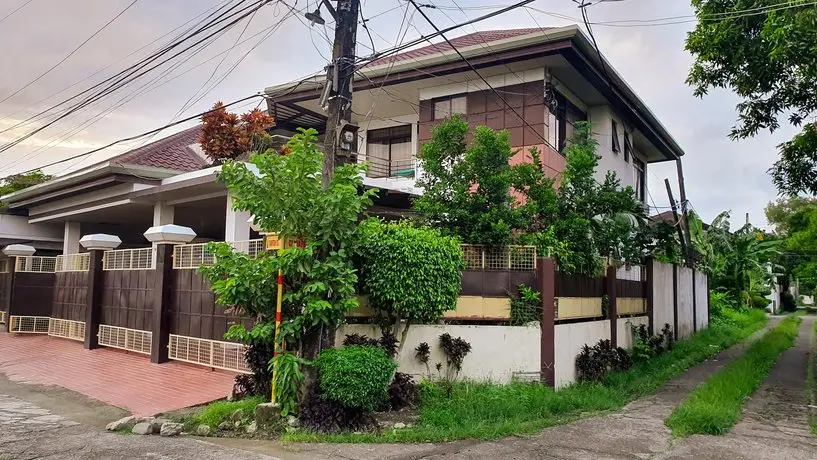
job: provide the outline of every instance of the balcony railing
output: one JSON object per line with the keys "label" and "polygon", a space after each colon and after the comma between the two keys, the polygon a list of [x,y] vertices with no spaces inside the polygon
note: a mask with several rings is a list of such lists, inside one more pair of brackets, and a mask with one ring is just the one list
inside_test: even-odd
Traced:
{"label": "balcony railing", "polygon": [[411,179],[415,177],[416,163],[416,158],[403,159],[399,160],[391,160],[374,157],[365,157],[368,164],[368,169],[367,176],[371,178],[402,178]]}

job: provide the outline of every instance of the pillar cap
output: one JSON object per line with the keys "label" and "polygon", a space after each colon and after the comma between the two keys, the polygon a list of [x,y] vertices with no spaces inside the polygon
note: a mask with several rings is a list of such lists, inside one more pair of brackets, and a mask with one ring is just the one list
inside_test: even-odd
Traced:
{"label": "pillar cap", "polygon": [[168,225],[155,226],[148,229],[144,234],[145,238],[152,243],[161,244],[183,244],[190,243],[196,236],[195,231],[191,228],[173,224],[166,224]]}
{"label": "pillar cap", "polygon": [[34,255],[36,250],[33,246],[20,244],[12,244],[5,247],[2,252],[8,256],[25,257]]}
{"label": "pillar cap", "polygon": [[80,245],[89,250],[109,250],[117,248],[121,244],[121,240],[118,236],[107,234],[97,233],[99,234],[92,234],[84,235],[79,241]]}

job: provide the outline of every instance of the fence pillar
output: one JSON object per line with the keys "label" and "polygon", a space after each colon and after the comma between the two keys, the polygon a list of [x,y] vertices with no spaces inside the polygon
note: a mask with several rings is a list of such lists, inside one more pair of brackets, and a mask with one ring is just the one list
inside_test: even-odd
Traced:
{"label": "fence pillar", "polygon": [[537,274],[542,302],[542,315],[540,323],[541,340],[540,345],[540,378],[542,383],[551,387],[555,386],[555,313],[554,309],[555,295],[555,267],[553,259],[547,258],[538,258],[537,263]]}
{"label": "fence pillar", "polygon": [[153,291],[154,301],[153,322],[151,330],[152,334],[151,363],[163,363],[168,361],[169,330],[170,322],[168,311],[170,303],[172,276],[172,266],[173,244],[156,244],[156,260],[155,269],[159,275],[158,282]]}
{"label": "fence pillar", "polygon": [[103,262],[104,250],[100,249],[93,249],[89,251],[89,264],[87,288],[84,348],[89,349],[94,349],[99,348],[99,337],[98,337],[101,314],[104,281]]}
{"label": "fence pillar", "polygon": [[677,341],[679,337],[678,326],[678,265],[673,264],[673,329],[674,339]]}
{"label": "fence pillar", "polygon": [[646,301],[646,311],[648,318],[648,327],[651,335],[655,335],[654,312],[654,290],[655,286],[654,279],[654,259],[650,258],[646,261],[646,280],[647,284]]}
{"label": "fence pillar", "polygon": [[693,333],[697,331],[697,310],[696,287],[697,282],[696,277],[696,272],[694,268],[692,270],[692,311],[693,321],[692,319],[693,327]]}
{"label": "fence pillar", "polygon": [[606,293],[608,300],[608,317],[610,320],[611,334],[610,332],[611,343],[614,348],[618,346],[617,333],[617,327],[618,317],[617,312],[616,273],[617,270],[615,266],[608,266],[606,272],[605,285],[606,283]]}

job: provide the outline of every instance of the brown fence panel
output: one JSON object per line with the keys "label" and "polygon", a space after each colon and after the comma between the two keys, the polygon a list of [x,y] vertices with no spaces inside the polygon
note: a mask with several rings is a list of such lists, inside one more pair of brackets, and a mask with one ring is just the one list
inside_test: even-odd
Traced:
{"label": "brown fence panel", "polygon": [[637,298],[647,298],[648,286],[647,281],[637,281],[617,279],[616,282],[616,291],[618,297]]}
{"label": "brown fence panel", "polygon": [[601,297],[605,295],[605,278],[591,278],[581,275],[570,275],[556,271],[555,274],[555,297]]}
{"label": "brown fence panel", "polygon": [[464,271],[462,274],[462,280],[461,295],[470,296],[495,297],[508,297],[508,293],[515,294],[519,285],[523,284],[529,287],[537,288],[537,283],[536,272],[532,271]]}
{"label": "brown fence panel", "polygon": [[54,296],[51,317],[75,321],[85,322],[87,314],[88,276],[88,272],[59,272],[55,274]]}
{"label": "brown fence panel", "polygon": [[11,285],[13,274],[6,272],[4,273],[0,273],[0,310],[7,312],[9,305],[10,296],[11,292]]}
{"label": "brown fence panel", "polygon": [[156,299],[153,291],[160,281],[161,273],[157,270],[115,270],[103,272],[103,288],[100,324],[147,331],[152,331],[152,322]]}
{"label": "brown fence panel", "polygon": [[40,273],[20,272],[14,274],[14,285],[9,314],[16,316],[39,316],[50,317],[52,309],[54,291],[55,273]]}
{"label": "brown fence panel", "polygon": [[179,335],[221,341],[225,340],[224,335],[232,323],[241,323],[249,326],[251,322],[250,318],[226,315],[223,307],[216,304],[214,295],[210,289],[209,283],[195,270],[184,269],[182,270],[173,270],[170,303],[168,310],[170,321],[170,334]]}

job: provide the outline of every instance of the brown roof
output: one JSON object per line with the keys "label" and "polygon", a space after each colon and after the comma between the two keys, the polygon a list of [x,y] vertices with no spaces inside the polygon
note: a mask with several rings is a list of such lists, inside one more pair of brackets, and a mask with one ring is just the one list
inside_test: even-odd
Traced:
{"label": "brown roof", "polygon": [[[477,45],[484,45],[496,41],[536,33],[543,33],[551,28],[546,27],[544,28],[532,28],[510,29],[481,31],[451,39],[450,40],[454,47],[458,49],[465,47]],[[388,63],[408,60],[452,50],[452,46],[443,40],[442,42],[426,46],[394,55],[374,60],[369,65],[373,66]]]}
{"label": "brown roof", "polygon": [[205,159],[189,146],[199,143],[197,142],[201,133],[201,125],[193,127],[129,151],[110,159],[111,163],[135,165],[167,169],[183,172],[188,172],[202,169],[207,163]]}

